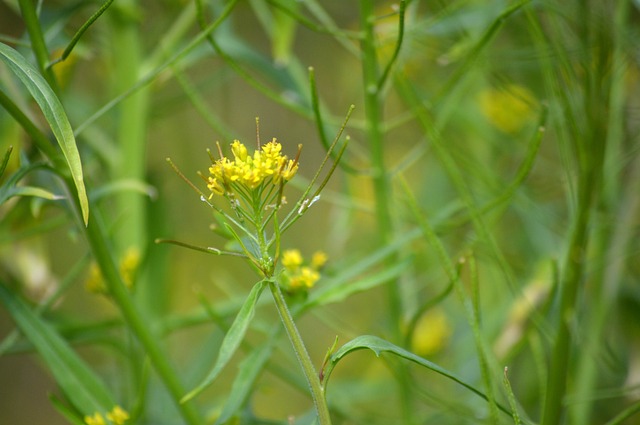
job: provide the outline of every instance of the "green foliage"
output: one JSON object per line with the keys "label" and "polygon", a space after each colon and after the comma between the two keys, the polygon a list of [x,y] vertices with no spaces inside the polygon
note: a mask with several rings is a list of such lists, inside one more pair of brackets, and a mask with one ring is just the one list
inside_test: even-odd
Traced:
{"label": "green foliage", "polygon": [[[96,2],[19,0],[0,4],[0,355],[0,423],[22,424],[331,424],[630,424],[638,422],[638,268],[640,200],[638,4],[627,1],[473,1],[323,2],[315,0]],[[314,265],[308,252],[326,252]],[[294,289],[291,269],[302,284]],[[268,145],[276,137],[283,151]]]}

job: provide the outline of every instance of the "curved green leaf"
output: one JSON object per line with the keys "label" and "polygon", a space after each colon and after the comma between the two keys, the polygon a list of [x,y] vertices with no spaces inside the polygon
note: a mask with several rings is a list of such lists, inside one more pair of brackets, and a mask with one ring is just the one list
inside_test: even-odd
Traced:
{"label": "curved green leaf", "polygon": [[72,129],[62,105],[58,98],[42,76],[21,54],[12,48],[0,42],[0,58],[26,87],[40,107],[64,155],[76,187],[84,224],[88,224],[89,212],[89,205],[84,184],[81,162]]}
{"label": "curved green leaf", "polygon": [[57,383],[68,398],[79,411],[86,415],[108,411],[115,405],[110,393],[104,384],[99,378],[52,327],[38,316],[16,295],[0,283],[0,298],[22,332],[34,346],[54,376]]}
{"label": "curved green leaf", "polygon": [[[451,372],[432,362],[378,337],[369,335],[362,335],[352,340],[344,345],[331,356],[324,374],[325,388],[332,371],[339,361],[349,353],[362,349],[370,349],[379,357],[383,352],[387,352],[408,360],[433,371],[459,384],[468,389],[482,398],[488,401],[489,399],[483,392],[477,389],[472,385],[466,382]],[[505,407],[498,404],[498,408],[511,416],[511,412]]]}
{"label": "curved green leaf", "polygon": [[210,385],[217,377],[225,365],[229,362],[239,346],[255,313],[255,306],[262,292],[266,285],[267,281],[263,280],[255,284],[244,302],[222,342],[216,361],[208,375],[201,384],[182,398],[181,403],[184,403],[196,396]]}

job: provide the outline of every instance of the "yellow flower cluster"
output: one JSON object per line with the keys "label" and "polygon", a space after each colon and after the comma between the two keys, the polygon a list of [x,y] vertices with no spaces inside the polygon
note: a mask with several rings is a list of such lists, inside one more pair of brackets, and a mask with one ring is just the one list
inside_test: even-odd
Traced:
{"label": "yellow flower cluster", "polygon": [[128,413],[123,409],[120,406],[116,405],[111,411],[104,416],[98,412],[91,416],[87,416],[83,419],[86,425],[105,425],[109,424],[118,425],[124,425],[128,421],[130,417]]}
{"label": "yellow flower cluster", "polygon": [[305,265],[305,262],[299,250],[295,249],[283,251],[282,258],[282,264],[284,268],[284,283],[287,288],[294,291],[302,288],[307,289],[311,288],[320,278],[319,270],[323,267],[327,260],[326,254],[320,251],[313,254],[309,265]]}
{"label": "yellow flower cluster", "polygon": [[[125,253],[120,263],[120,272],[124,282],[128,288],[132,288],[135,278],[136,272],[140,263],[140,252],[135,248],[129,248]],[[92,263],[89,269],[88,276],[85,282],[85,287],[87,291],[100,294],[107,294],[108,290],[100,270],[96,263]]]}
{"label": "yellow flower cluster", "polygon": [[282,147],[274,137],[270,142],[264,145],[258,150],[254,151],[253,155],[249,155],[246,146],[236,139],[231,145],[234,161],[223,156],[215,161],[209,169],[210,175],[207,180],[208,188],[213,194],[222,195],[230,191],[234,184],[238,184],[250,189],[255,189],[265,182],[276,185],[283,181],[288,181],[296,174],[298,167],[297,159],[291,160],[281,153]]}

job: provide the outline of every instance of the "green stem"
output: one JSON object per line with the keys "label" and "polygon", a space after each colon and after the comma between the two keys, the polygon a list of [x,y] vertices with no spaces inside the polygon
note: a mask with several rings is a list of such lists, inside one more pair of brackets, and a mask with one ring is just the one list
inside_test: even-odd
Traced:
{"label": "green stem", "polygon": [[[375,40],[375,17],[373,0],[360,0],[360,26],[364,36],[361,41],[362,67],[367,138],[370,145],[370,154],[375,202],[375,211],[377,223],[378,242],[383,246],[388,245],[392,239],[392,222],[389,201],[392,197],[385,161],[384,138],[382,127],[382,102],[380,91],[382,81],[379,74]],[[402,306],[399,285],[391,281],[386,284],[387,292],[389,319],[393,339],[399,343],[403,343],[402,318]],[[401,407],[403,422],[409,424],[413,422],[412,417],[411,394],[408,371],[404,365],[399,365],[397,371],[399,386]],[[386,265],[394,265],[398,260],[397,255],[393,255],[387,260]]]}
{"label": "green stem", "polygon": [[[375,48],[374,29],[374,2],[370,0],[360,0],[361,9],[360,22],[364,35],[361,45],[362,53],[362,69],[363,75],[367,139],[369,139],[374,191],[375,195],[375,211],[377,220],[379,241],[384,244],[388,243],[391,238],[391,217],[388,205],[389,205],[390,194],[388,177],[385,166],[382,126],[382,108],[378,86],[378,67]],[[399,296],[396,285],[388,285],[389,290],[390,314],[395,328],[399,324],[400,310]],[[394,333],[398,336],[399,329],[394,329]]]}
{"label": "green stem", "polygon": [[44,38],[41,27],[34,4],[32,0],[19,0],[19,4],[24,22],[28,32],[31,43],[31,47],[35,55],[39,70],[55,93],[59,95],[60,91],[54,74],[52,69],[47,68],[49,61],[49,53]]}
{"label": "green stem", "polygon": [[276,306],[287,333],[311,390],[312,397],[316,408],[320,425],[331,425],[331,418],[326,401],[323,387],[320,382],[318,374],[314,367],[300,334],[299,333],[279,286],[276,282],[269,281],[269,287],[273,296]]}
{"label": "green stem", "polygon": [[[144,181],[146,168],[146,142],[148,117],[149,93],[148,88],[143,88],[120,104],[117,140],[120,147],[120,159],[114,174],[115,179]],[[119,93],[134,85],[138,79],[142,63],[142,50],[139,24],[136,18],[125,12],[138,6],[136,0],[124,0],[114,11],[112,25],[112,43],[114,56],[118,58],[115,69],[115,82],[114,92]],[[146,201],[140,193],[124,191],[118,194],[116,201],[123,218],[118,226],[117,241],[117,250],[120,254],[127,249],[134,247],[143,254],[147,245]]]}
{"label": "green stem", "polygon": [[[187,424],[192,425],[197,425],[202,423],[192,403],[181,404],[179,401],[185,392],[167,357],[160,347],[157,342],[158,338],[154,334],[134,304],[121,278],[112,256],[110,247],[105,237],[105,232],[100,221],[95,204],[92,208],[93,215],[86,228],[86,235],[95,259],[99,266],[109,290],[111,296],[115,302],[128,326],[142,345],[152,364],[169,391],[177,407]],[[67,186],[73,188],[73,182],[68,178]]]}
{"label": "green stem", "polygon": [[570,239],[570,245],[565,264],[565,275],[560,288],[560,308],[556,325],[557,332],[554,343],[548,380],[546,397],[544,405],[542,424],[547,425],[559,424],[562,413],[562,403],[566,390],[569,362],[572,340],[572,334],[571,329],[579,285],[583,275],[583,267],[588,235],[588,226],[590,218],[590,195],[584,194],[578,206],[578,213],[575,226]]}
{"label": "green stem", "polygon": [[33,122],[3,90],[0,90],[0,105],[20,124],[27,134],[31,137],[37,148],[55,164],[60,165],[59,169],[64,169],[65,165],[60,153],[47,137]]}
{"label": "green stem", "polygon": [[[581,84],[583,100],[582,109],[575,111],[584,115],[586,123],[583,128],[575,127],[573,136],[575,153],[579,167],[577,187],[578,192],[576,217],[572,229],[561,282],[559,312],[556,325],[557,333],[554,342],[548,380],[547,391],[541,425],[555,425],[561,423],[564,412],[563,400],[567,391],[567,382],[572,373],[570,362],[573,339],[572,329],[575,325],[576,309],[581,282],[586,273],[588,262],[589,242],[591,219],[595,202],[600,196],[608,123],[608,89],[610,82],[606,77],[603,65],[608,55],[600,41],[593,38],[602,36],[599,32],[592,32],[594,28],[604,28],[603,22],[597,20],[591,21],[589,6],[581,4],[578,10],[584,24],[585,51],[590,53],[584,57],[584,69],[588,70]],[[599,46],[596,50],[591,46]]]}

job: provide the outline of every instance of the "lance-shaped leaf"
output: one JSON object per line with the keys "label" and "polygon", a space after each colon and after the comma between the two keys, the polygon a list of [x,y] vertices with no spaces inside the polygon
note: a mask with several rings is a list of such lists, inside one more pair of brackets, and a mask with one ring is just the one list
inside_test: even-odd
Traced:
{"label": "lance-shaped leaf", "polygon": [[[451,372],[434,363],[376,336],[366,335],[361,335],[352,340],[344,345],[331,356],[324,373],[325,388],[327,386],[328,380],[334,368],[341,359],[351,352],[363,349],[371,349],[379,358],[382,353],[389,353],[410,361],[424,367],[445,377],[463,386],[484,399],[488,401],[489,399],[484,393]],[[498,408],[511,416],[511,412],[504,406],[498,404]]]}
{"label": "lance-shaped leaf", "polygon": [[184,403],[196,396],[210,385],[212,384],[224,367],[232,358],[244,337],[255,312],[256,304],[268,281],[262,280],[255,285],[244,302],[223,340],[215,363],[205,380],[194,389],[182,398],[181,402]]}
{"label": "lance-shaped leaf", "polygon": [[110,392],[100,379],[75,352],[69,345],[50,325],[35,314],[25,302],[0,283],[0,299],[7,309],[22,332],[34,346],[54,376],[56,381],[66,396],[82,414],[87,415],[97,412],[105,412],[111,410],[115,404]]}
{"label": "lance-shaped leaf", "polygon": [[255,386],[255,382],[264,368],[270,357],[277,339],[272,337],[263,346],[258,347],[247,356],[242,362],[239,367],[239,372],[234,381],[228,398],[219,417],[214,424],[226,424],[232,417],[245,403]]}
{"label": "lance-shaped leaf", "polygon": [[55,137],[59,144],[65,158],[75,185],[84,223],[88,224],[89,210],[89,205],[84,184],[82,166],[73,131],[63,107],[57,96],[39,73],[20,53],[5,44],[0,43],[0,58],[25,86],[40,107]]}

